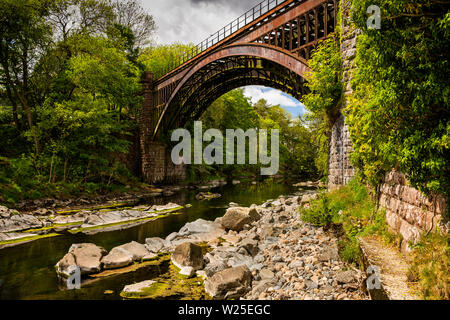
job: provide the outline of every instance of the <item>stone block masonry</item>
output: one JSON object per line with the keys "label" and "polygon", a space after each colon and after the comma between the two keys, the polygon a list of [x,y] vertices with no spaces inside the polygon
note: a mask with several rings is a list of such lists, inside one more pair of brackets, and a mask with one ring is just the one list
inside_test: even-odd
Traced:
{"label": "stone block masonry", "polygon": [[[329,156],[328,187],[332,190],[342,185],[346,185],[354,175],[354,170],[349,158],[350,155],[353,150],[351,138],[343,115],[339,115],[332,128],[329,149]],[[344,18],[341,27],[342,31],[340,49],[343,62],[343,75],[344,95],[343,108],[347,103],[347,97],[352,94],[352,90],[350,84],[355,66],[354,58],[356,51],[356,42],[359,31],[353,27],[347,17],[351,5],[351,1],[341,1],[341,9],[344,14]]]}
{"label": "stone block masonry", "polygon": [[152,141],[153,128],[154,120],[157,116],[156,109],[153,104],[153,76],[151,72],[144,72],[141,80],[144,100],[139,117],[140,139],[141,163],[141,174],[144,181],[148,183],[175,183],[185,179],[185,165],[176,165],[171,162],[170,151],[165,144],[157,141]]}
{"label": "stone block masonry", "polygon": [[448,233],[448,224],[444,225],[443,218],[446,214],[447,206],[445,197],[440,194],[428,197],[418,190],[409,186],[404,174],[394,170],[385,175],[384,183],[380,187],[380,193],[379,202],[380,206],[386,209],[386,220],[389,226],[393,231],[402,236],[402,251],[408,252],[410,249],[409,243],[416,243],[424,232],[429,232],[439,228],[442,233]]}
{"label": "stone block masonry", "polygon": [[353,150],[351,141],[347,126],[346,126],[344,117],[341,115],[335,123],[332,129],[330,144],[329,155],[328,187],[332,190],[342,185],[346,185],[354,175],[354,170],[350,162],[349,156]]}

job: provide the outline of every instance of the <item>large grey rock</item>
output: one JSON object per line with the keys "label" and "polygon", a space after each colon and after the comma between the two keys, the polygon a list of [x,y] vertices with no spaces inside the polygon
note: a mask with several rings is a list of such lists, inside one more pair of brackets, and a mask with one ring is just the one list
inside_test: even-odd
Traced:
{"label": "large grey rock", "polygon": [[244,295],[250,291],[251,287],[252,275],[249,269],[245,266],[238,266],[240,267],[230,268],[216,273],[205,281],[205,290],[212,298],[217,299],[233,299],[238,298]]}
{"label": "large grey rock", "polygon": [[155,253],[157,253],[164,250],[163,249],[167,246],[167,241],[158,237],[151,237],[153,238],[149,238],[145,239],[145,246],[148,251]]}
{"label": "large grey rock", "polygon": [[147,280],[145,281],[144,281],[129,285],[127,285],[124,287],[123,292],[128,293],[137,294],[142,293],[143,290],[149,287],[155,283],[157,282],[152,280]]}
{"label": "large grey rock", "polygon": [[201,247],[191,242],[187,242],[177,246],[172,254],[171,259],[174,265],[181,269],[187,266],[193,267],[195,271],[203,268],[203,255]]}
{"label": "large grey rock", "polygon": [[210,277],[214,275],[216,273],[220,271],[224,270],[228,268],[228,265],[225,263],[221,261],[213,263],[211,263],[205,266],[204,271],[208,277]]}
{"label": "large grey rock", "polygon": [[[10,211],[3,210],[2,208],[4,217],[9,215],[9,217],[0,219],[0,232],[14,232],[21,231],[34,228],[40,228],[44,226],[44,223],[38,218],[31,215],[23,214],[19,214],[14,210],[7,209]],[[7,207],[2,207],[5,208]]]}
{"label": "large grey rock", "polygon": [[177,238],[178,234],[177,232],[173,232],[169,234],[165,239],[165,240],[170,242],[171,241],[175,240]]}
{"label": "large grey rock", "polygon": [[107,255],[102,258],[101,262],[103,263],[104,269],[112,269],[124,267],[130,265],[133,261],[133,254],[123,248],[119,247],[114,247]]}
{"label": "large grey rock", "polygon": [[195,234],[204,233],[208,233],[216,230],[221,227],[216,223],[211,221],[207,221],[203,219],[198,219],[192,222],[188,223],[187,223],[179,230],[178,234],[181,236],[187,236]]}
{"label": "large grey rock", "polygon": [[250,268],[255,262],[252,257],[246,254],[243,254],[236,251],[229,250],[225,251],[218,250],[210,253],[212,254],[209,255],[211,263],[215,263],[222,262],[226,264],[230,267],[236,267],[244,265]]}
{"label": "large grey rock", "polygon": [[227,209],[225,214],[221,220],[222,225],[224,228],[240,232],[244,227],[244,225],[249,224],[254,221],[259,220],[260,216],[256,208],[235,207],[231,207]]}
{"label": "large grey rock", "polygon": [[75,266],[80,267],[81,275],[96,273],[101,271],[101,260],[103,256],[107,253],[105,249],[94,244],[90,243],[83,243],[81,244],[73,244],[70,248],[68,253],[56,264],[57,272],[60,274],[67,276],[71,273],[68,267]]}
{"label": "large grey rock", "polygon": [[146,247],[146,246],[142,244],[135,241],[132,241],[132,242],[122,245],[118,247],[123,249],[130,253],[132,256],[133,261],[138,261],[142,259],[150,254],[150,252]]}

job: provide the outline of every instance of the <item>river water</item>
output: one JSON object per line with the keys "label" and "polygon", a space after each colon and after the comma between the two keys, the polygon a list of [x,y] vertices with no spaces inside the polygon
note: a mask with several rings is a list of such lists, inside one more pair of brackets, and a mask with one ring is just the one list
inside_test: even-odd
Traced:
{"label": "river water", "polygon": [[[180,204],[192,204],[190,208],[183,209],[183,214],[170,216],[127,229],[88,235],[79,234],[73,235],[65,235],[52,238],[45,238],[21,245],[0,250],[0,299],[120,299],[119,293],[125,285],[153,278],[166,271],[165,267],[151,266],[132,272],[103,279],[83,285],[80,290],[66,290],[59,285],[54,266],[67,252],[70,246],[74,243],[90,242],[102,246],[108,251],[114,247],[134,240],[144,244],[147,237],[159,237],[164,238],[172,232],[177,231],[186,223],[201,218],[208,220],[212,220],[224,214],[229,202],[235,202],[243,206],[249,206],[253,203],[261,204],[267,200],[277,198],[280,194],[289,195],[296,191],[292,186],[272,181],[267,181],[256,185],[246,184],[231,185],[213,189],[212,192],[220,193],[222,197],[206,201],[199,201],[195,199],[195,195],[199,191],[191,190],[184,190],[170,197],[147,198],[144,203],[149,205],[173,202]],[[104,294],[104,290],[112,290],[114,294],[108,295]]]}

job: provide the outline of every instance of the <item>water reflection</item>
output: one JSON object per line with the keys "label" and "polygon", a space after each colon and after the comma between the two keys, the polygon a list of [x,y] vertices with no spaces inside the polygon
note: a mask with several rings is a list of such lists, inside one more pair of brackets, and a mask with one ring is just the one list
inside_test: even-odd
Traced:
{"label": "water reflection", "polygon": [[[227,186],[214,189],[214,192],[221,193],[222,197],[206,201],[199,201],[194,198],[197,191],[189,190],[184,190],[168,197],[155,197],[143,199],[139,202],[151,205],[172,202],[183,204],[191,203],[192,207],[183,209],[183,214],[170,216],[127,229],[89,235],[80,234],[59,236],[54,238],[46,238],[18,246],[0,250],[0,299],[118,299],[120,292],[126,284],[150,279],[165,271],[168,266],[149,266],[133,272],[83,284],[82,289],[78,290],[60,290],[54,266],[57,261],[63,257],[73,243],[91,242],[103,247],[108,251],[115,246],[129,242],[133,240],[142,243],[149,237],[165,237],[173,231],[177,231],[186,223],[200,218],[211,220],[223,215],[229,202],[235,202],[246,207],[254,203],[260,204],[266,200],[292,191],[292,187],[272,182],[263,184]],[[108,295],[104,294],[104,290],[113,290],[114,294]]]}

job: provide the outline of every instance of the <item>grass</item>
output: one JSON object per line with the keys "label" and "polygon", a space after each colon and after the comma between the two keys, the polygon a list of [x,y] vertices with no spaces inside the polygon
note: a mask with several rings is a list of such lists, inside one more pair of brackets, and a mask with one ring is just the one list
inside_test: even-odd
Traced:
{"label": "grass", "polygon": [[361,265],[361,253],[359,245],[358,236],[375,235],[381,236],[388,243],[394,242],[397,238],[388,229],[385,220],[385,211],[381,209],[377,210],[376,204],[369,195],[367,188],[355,179],[352,179],[347,186],[328,192],[321,192],[317,200],[312,201],[309,208],[300,208],[301,219],[316,226],[323,226],[326,228],[334,224],[342,227],[343,234],[340,239],[338,244],[341,257],[346,261],[357,265]]}
{"label": "grass", "polygon": [[417,244],[413,245],[412,258],[412,262],[409,270],[408,277],[410,281],[415,282],[423,298],[429,300],[448,300],[450,297],[450,275],[449,271],[450,259],[450,237],[447,235],[441,235],[438,230],[427,235],[423,235]]}

